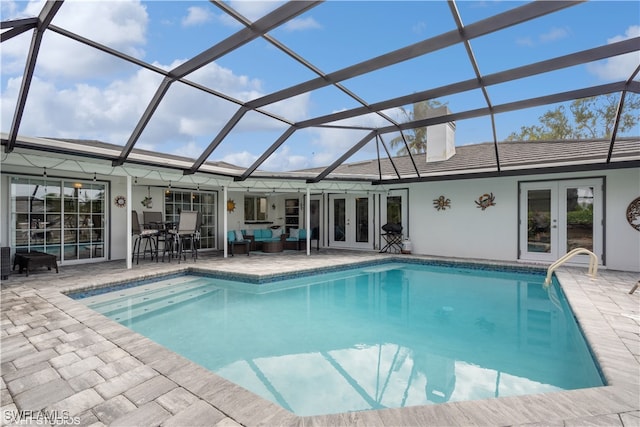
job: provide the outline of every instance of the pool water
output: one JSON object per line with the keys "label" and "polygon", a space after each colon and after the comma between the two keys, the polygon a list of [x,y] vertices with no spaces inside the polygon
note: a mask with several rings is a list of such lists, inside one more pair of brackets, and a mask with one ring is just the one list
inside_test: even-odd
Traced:
{"label": "pool water", "polygon": [[145,336],[300,416],[471,400],[601,386],[604,382],[557,283],[547,289],[543,288],[544,273],[489,271],[395,262],[258,285],[198,276],[186,275],[84,298],[83,303]]}

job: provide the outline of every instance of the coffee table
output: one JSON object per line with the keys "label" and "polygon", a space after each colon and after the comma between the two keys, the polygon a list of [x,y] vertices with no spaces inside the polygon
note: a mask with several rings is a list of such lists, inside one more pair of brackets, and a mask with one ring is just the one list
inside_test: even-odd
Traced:
{"label": "coffee table", "polygon": [[274,240],[272,241],[264,241],[262,247],[262,251],[266,253],[270,253],[283,252],[283,244],[281,240]]}
{"label": "coffee table", "polygon": [[13,270],[17,264],[19,267],[19,273],[22,273],[25,269],[27,278],[29,275],[29,271],[36,267],[46,266],[50,270],[54,267],[57,274],[58,272],[57,259],[55,255],[37,251],[32,251],[28,252],[16,252],[14,258]]}

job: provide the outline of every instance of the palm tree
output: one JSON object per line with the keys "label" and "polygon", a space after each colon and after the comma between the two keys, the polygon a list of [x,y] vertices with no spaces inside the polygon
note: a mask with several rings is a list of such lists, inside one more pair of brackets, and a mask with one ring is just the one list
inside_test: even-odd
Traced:
{"label": "palm tree", "polygon": [[[412,154],[422,154],[426,153],[427,147],[427,127],[420,127],[405,131],[404,135],[407,143],[406,147],[401,134],[390,141],[391,148],[394,149],[399,146],[401,147],[395,154],[399,156],[408,155],[407,145]],[[407,122],[422,119],[428,117],[428,110],[437,108],[446,105],[436,100],[426,100],[413,104],[413,112],[409,111],[401,106],[401,112],[404,116]]]}

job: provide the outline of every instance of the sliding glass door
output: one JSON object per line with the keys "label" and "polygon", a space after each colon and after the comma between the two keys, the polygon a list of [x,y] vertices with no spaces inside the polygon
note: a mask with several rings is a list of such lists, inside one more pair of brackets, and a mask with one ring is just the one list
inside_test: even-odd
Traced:
{"label": "sliding glass door", "polygon": [[11,246],[18,251],[39,251],[55,255],[60,262],[91,259],[104,259],[106,251],[105,243],[105,208],[106,184],[90,181],[20,177],[11,177],[10,192],[11,196]]}
{"label": "sliding glass door", "polygon": [[198,211],[201,215],[201,227],[200,231],[201,235],[200,246],[201,249],[212,249],[217,248],[216,231],[216,200],[217,193],[213,192],[195,191],[167,190],[165,193],[165,221],[178,223],[181,211]]}

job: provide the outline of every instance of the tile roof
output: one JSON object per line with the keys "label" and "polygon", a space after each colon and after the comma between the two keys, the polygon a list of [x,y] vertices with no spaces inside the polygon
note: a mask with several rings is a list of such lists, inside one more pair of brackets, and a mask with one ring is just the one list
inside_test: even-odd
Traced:
{"label": "tile roof", "polygon": [[[500,169],[503,174],[518,174],[542,172],[563,168],[592,170],[613,167],[640,167],[640,138],[617,140],[614,144],[610,163],[606,162],[611,142],[607,140],[583,140],[503,142],[497,144],[500,161]],[[493,143],[456,146],[456,154],[447,160],[427,163],[425,154],[414,155],[418,176],[409,156],[392,157],[393,163],[387,158],[381,158],[379,167],[377,159],[353,163],[344,163],[328,175],[329,179],[345,179],[356,176],[376,180],[381,176],[383,180],[414,179],[443,179],[475,174],[493,174],[497,173],[496,149]],[[316,174],[322,172],[323,168],[306,169],[305,173]],[[400,179],[394,169],[394,164],[398,171]]]}

